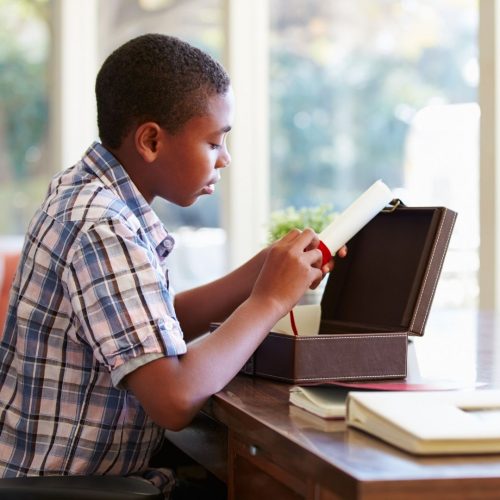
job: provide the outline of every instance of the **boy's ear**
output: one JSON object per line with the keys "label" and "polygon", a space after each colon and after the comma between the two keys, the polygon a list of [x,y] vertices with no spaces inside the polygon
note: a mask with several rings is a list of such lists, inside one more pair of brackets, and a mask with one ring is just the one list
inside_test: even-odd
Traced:
{"label": "boy's ear", "polygon": [[159,144],[161,133],[161,128],[156,122],[145,122],[138,127],[135,133],[135,144],[137,151],[146,163],[151,163],[155,161],[157,157]]}

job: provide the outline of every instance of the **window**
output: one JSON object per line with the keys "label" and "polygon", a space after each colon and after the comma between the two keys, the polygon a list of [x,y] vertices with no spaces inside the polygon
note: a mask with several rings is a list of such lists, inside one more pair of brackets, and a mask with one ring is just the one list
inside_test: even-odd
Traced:
{"label": "window", "polygon": [[[478,233],[478,53],[477,49],[479,2],[458,0],[328,0],[105,0],[0,0],[0,65],[0,179],[0,235],[22,235],[53,174],[76,160],[96,134],[93,102],[93,83],[97,69],[105,56],[126,39],[152,30],[179,36],[206,50],[227,65],[237,89],[237,121],[229,139],[234,165],[224,173],[220,192],[185,211],[159,200],[154,207],[178,239],[175,268],[183,270],[178,289],[221,275],[226,269],[226,229],[233,266],[261,245],[265,216],[270,210],[330,203],[339,211],[372,182],[381,177],[407,204],[442,204],[460,212],[436,301],[443,307],[473,305],[477,303]],[[203,257],[197,270],[194,256],[203,248]]]}
{"label": "window", "polygon": [[478,198],[478,143],[479,109],[477,103],[478,69],[477,39],[478,3],[455,0],[389,0],[371,1],[271,0],[270,5],[271,25],[270,54],[270,149],[272,209],[280,209],[290,205],[297,207],[330,203],[336,211],[342,209],[373,182],[381,177],[408,205],[444,205],[460,212],[436,300],[443,306],[475,306],[478,296],[477,280],[479,233]]}
{"label": "window", "polygon": [[[201,0],[186,2],[175,0],[108,0],[99,4],[98,58],[100,62],[117,47],[131,38],[147,33],[162,33],[178,37],[207,52],[222,62],[225,40],[223,26],[222,0]],[[221,228],[221,191],[219,186],[214,195],[200,198],[192,207],[182,208],[159,199],[155,200],[153,204],[155,210],[170,231],[174,232],[176,247],[170,258],[171,280],[175,287],[179,291],[219,277],[226,272],[226,242],[225,233]]]}
{"label": "window", "polygon": [[[207,0],[191,2],[185,2],[173,0],[108,0],[99,4],[99,16],[101,20],[99,27],[98,59],[101,61],[117,47],[131,38],[146,33],[162,33],[178,37],[209,53],[215,58],[221,61],[224,45],[222,0]],[[155,209],[168,224],[169,229],[175,229],[182,226],[199,227],[220,227],[220,215],[219,208],[220,196],[217,190],[214,196],[201,198],[195,205],[186,209],[169,204],[161,200],[155,201]]]}

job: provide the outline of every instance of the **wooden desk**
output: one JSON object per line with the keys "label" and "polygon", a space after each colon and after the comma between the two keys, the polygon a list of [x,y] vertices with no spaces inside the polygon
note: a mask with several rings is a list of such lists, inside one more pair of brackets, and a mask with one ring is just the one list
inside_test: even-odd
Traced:
{"label": "wooden desk", "polygon": [[[484,455],[422,458],[408,454],[354,429],[347,428],[343,421],[327,421],[288,404],[288,385],[239,375],[222,391],[211,398],[204,411],[188,430],[167,434],[172,441],[222,479],[227,481],[229,498],[238,500],[253,499],[266,500],[307,498],[316,500],[353,499],[468,499],[500,498],[500,455]],[[431,318],[424,337],[411,342],[409,380],[419,377],[437,379],[460,380],[462,384],[485,383],[484,387],[500,387],[500,319],[489,315],[456,311]]]}

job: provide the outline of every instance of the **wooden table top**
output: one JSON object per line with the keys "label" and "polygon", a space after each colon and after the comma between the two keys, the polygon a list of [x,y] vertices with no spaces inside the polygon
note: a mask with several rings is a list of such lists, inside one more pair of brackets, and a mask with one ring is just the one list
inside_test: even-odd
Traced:
{"label": "wooden table top", "polygon": [[[425,494],[441,498],[461,498],[461,493],[468,494],[467,498],[500,498],[500,455],[419,457],[409,454],[355,429],[347,428],[345,422],[322,419],[287,403],[290,385],[241,375],[237,377],[222,391],[213,397],[207,409],[210,414],[236,432],[243,435],[258,447],[262,446],[272,450],[273,460],[287,462],[292,470],[319,478],[337,492],[351,498],[410,498]],[[451,311],[430,317],[424,337],[414,339],[409,345],[409,382],[419,380],[452,382],[459,387],[500,388],[500,317],[472,311]]]}

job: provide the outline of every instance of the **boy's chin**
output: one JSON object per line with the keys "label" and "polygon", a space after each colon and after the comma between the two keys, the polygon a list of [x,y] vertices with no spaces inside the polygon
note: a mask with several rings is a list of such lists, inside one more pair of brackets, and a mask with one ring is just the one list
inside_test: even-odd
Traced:
{"label": "boy's chin", "polygon": [[191,206],[196,203],[200,195],[182,199],[169,196],[162,196],[160,195],[159,197],[168,202],[180,207],[186,208]]}
{"label": "boy's chin", "polygon": [[176,202],[172,202],[175,204],[181,207],[186,208],[191,206],[194,205],[197,201],[199,197],[199,196],[186,200],[180,200]]}

